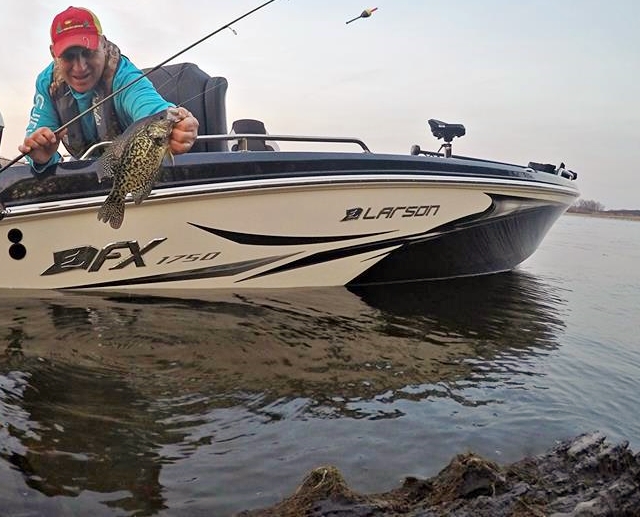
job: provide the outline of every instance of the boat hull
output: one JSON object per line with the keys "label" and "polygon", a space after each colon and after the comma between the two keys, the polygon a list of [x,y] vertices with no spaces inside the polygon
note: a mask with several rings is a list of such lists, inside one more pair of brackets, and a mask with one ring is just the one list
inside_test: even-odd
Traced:
{"label": "boat hull", "polygon": [[[4,245],[0,252],[1,288],[40,289],[193,289],[282,288],[349,285],[434,279],[492,273],[512,269],[532,254],[556,219],[575,201],[577,190],[563,181],[543,182],[515,176],[456,174],[454,170],[431,173],[399,167],[391,171],[372,168],[357,171],[339,170],[334,161],[332,173],[295,172],[259,177],[254,172],[220,181],[162,184],[140,205],[127,202],[123,226],[117,231],[97,220],[97,211],[105,197],[104,192],[59,201],[25,201],[11,205],[0,224]],[[239,165],[256,166],[244,157]]]}

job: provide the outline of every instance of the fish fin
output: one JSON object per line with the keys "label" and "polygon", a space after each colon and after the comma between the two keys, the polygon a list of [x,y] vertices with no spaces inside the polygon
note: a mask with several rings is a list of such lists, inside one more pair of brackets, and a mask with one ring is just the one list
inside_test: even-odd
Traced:
{"label": "fish fin", "polygon": [[136,190],[131,192],[133,198],[136,205],[141,204],[150,194],[163,167],[159,167],[157,171],[155,171],[149,179],[147,183]]}
{"label": "fish fin", "polygon": [[142,204],[140,203],[147,198],[153,189],[154,181],[150,181],[148,183],[139,189],[134,192],[132,192],[132,196],[136,205]]}
{"label": "fish fin", "polygon": [[112,155],[107,151],[100,157],[96,163],[96,171],[99,183],[106,177],[111,178],[114,176],[114,167],[116,162]]}
{"label": "fish fin", "polygon": [[175,166],[175,159],[173,154],[170,149],[167,149],[163,157],[162,164],[166,166],[170,164],[170,165]]}
{"label": "fish fin", "polygon": [[116,195],[112,191],[99,209],[97,219],[106,223],[109,222],[112,228],[117,229],[122,225],[124,218],[124,212],[125,206],[124,199]]}
{"label": "fish fin", "polygon": [[104,177],[113,178],[115,174],[129,143],[121,134],[111,143],[97,161],[97,169],[96,169],[99,182],[101,182]]}

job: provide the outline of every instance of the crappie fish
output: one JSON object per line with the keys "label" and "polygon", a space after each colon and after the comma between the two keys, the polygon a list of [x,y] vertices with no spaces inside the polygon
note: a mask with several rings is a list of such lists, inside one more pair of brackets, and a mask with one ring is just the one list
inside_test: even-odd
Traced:
{"label": "crappie fish", "polygon": [[97,170],[99,181],[104,177],[113,177],[112,190],[99,210],[97,219],[110,224],[113,229],[119,228],[124,220],[125,198],[127,194],[131,193],[136,204],[140,204],[150,194],[161,167],[165,155],[174,160],[169,148],[169,138],[175,124],[185,117],[180,116],[177,108],[169,108],[164,111],[142,119],[133,124],[121,135],[116,138],[97,162]]}

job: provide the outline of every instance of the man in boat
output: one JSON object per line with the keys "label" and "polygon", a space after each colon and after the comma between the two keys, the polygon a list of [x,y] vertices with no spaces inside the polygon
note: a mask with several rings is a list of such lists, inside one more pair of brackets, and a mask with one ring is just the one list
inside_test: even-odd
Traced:
{"label": "man in boat", "polygon": [[[123,86],[130,83],[143,74],[129,59],[121,54],[119,48],[104,36],[98,18],[87,8],[70,7],[54,17],[50,30],[52,63],[37,76],[36,91],[25,138],[19,149],[21,153],[29,153],[28,159],[37,173],[62,160],[58,148],[61,140],[72,156],[78,158],[91,146],[99,142],[112,140],[137,120],[164,110],[171,106],[156,90],[146,76],[94,109],[56,136],[55,130]],[[198,120],[182,106],[179,113],[186,118],[175,124],[170,139],[170,149],[173,154],[181,154],[190,150],[197,136]]]}

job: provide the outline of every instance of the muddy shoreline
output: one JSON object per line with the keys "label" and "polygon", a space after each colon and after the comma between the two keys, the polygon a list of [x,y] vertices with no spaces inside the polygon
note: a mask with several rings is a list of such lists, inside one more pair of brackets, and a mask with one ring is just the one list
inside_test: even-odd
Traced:
{"label": "muddy shoreline", "polygon": [[321,466],[310,472],[288,498],[271,507],[237,513],[235,517],[441,517],[445,516],[466,517],[543,517],[636,517],[640,515],[640,453],[631,452],[627,442],[613,444],[601,433],[595,432],[562,442],[543,454],[502,466],[471,453],[457,455],[441,472],[428,479],[406,478],[401,486],[388,492],[373,494],[361,494],[351,490],[338,469],[332,466]]}

